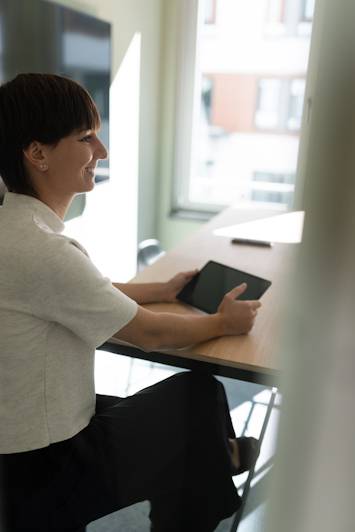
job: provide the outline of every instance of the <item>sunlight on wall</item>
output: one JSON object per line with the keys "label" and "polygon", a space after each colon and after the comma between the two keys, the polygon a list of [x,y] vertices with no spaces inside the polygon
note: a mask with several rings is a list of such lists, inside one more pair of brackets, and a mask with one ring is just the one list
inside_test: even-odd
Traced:
{"label": "sunlight on wall", "polygon": [[111,172],[115,185],[115,195],[111,208],[117,212],[118,223],[117,258],[119,265],[120,279],[125,282],[136,274],[137,246],[138,187],[139,128],[140,67],[141,57],[141,33],[136,33],[133,38],[125,57],[111,86],[110,93],[110,106]]}
{"label": "sunlight on wall", "polygon": [[87,194],[85,211],[82,216],[66,222],[65,234],[74,238],[84,245],[94,263],[102,273],[114,281],[125,282],[132,278],[136,272],[137,248],[138,172],[139,122],[140,68],[141,35],[137,32],[133,38],[110,89],[110,181],[96,186],[94,191]]}

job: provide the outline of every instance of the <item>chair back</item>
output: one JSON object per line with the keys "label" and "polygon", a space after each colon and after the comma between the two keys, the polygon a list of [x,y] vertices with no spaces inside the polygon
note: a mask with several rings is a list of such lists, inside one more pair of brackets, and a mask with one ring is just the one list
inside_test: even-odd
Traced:
{"label": "chair back", "polygon": [[165,251],[162,250],[159,241],[155,239],[147,239],[138,244],[137,267],[137,272],[141,271],[148,266],[154,263],[163,256],[165,255]]}

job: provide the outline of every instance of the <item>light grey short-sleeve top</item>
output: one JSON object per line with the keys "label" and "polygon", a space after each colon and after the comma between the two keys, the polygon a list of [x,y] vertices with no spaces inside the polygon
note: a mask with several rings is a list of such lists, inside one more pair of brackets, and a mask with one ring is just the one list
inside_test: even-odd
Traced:
{"label": "light grey short-sleeve top", "polygon": [[76,241],[60,234],[65,225],[51,209],[39,200],[25,195],[6,193],[3,206],[0,210],[0,454],[29,451],[71,438],[88,425],[95,411],[94,360],[95,349],[132,320],[137,313],[137,304],[118,290],[94,266],[84,248]]}

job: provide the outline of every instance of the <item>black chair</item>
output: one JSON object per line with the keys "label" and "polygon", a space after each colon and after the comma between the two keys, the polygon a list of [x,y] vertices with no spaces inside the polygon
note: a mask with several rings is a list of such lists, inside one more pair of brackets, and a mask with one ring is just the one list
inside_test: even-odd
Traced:
{"label": "black chair", "polygon": [[148,266],[152,264],[165,255],[165,251],[162,251],[159,241],[155,239],[147,239],[138,244],[137,267],[138,273]]}

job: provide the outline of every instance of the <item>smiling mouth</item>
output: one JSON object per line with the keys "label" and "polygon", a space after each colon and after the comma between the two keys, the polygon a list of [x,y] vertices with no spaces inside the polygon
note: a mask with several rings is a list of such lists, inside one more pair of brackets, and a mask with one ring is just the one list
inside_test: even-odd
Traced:
{"label": "smiling mouth", "polygon": [[97,167],[90,167],[92,168],[88,167],[90,168],[85,168],[85,172],[90,173],[94,173],[96,168]]}

